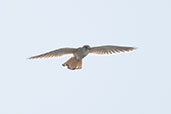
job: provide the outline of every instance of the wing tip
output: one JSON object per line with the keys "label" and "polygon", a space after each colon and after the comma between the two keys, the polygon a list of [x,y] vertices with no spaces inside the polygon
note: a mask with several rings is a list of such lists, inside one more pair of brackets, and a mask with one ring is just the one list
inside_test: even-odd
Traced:
{"label": "wing tip", "polygon": [[[27,58],[30,59],[43,59],[50,58],[54,58],[55,56],[47,56],[37,55],[39,56],[34,56]],[[56,57],[57,57],[58,56],[56,56]]]}
{"label": "wing tip", "polygon": [[29,59],[37,59],[34,57],[28,57],[30,58],[26,58]]}
{"label": "wing tip", "polygon": [[137,50],[139,48],[137,47],[133,47],[133,50]]}
{"label": "wing tip", "polygon": [[40,59],[42,57],[34,56],[32,57],[27,58],[29,59]]}
{"label": "wing tip", "polygon": [[125,51],[131,51],[139,49],[136,47],[130,47]]}

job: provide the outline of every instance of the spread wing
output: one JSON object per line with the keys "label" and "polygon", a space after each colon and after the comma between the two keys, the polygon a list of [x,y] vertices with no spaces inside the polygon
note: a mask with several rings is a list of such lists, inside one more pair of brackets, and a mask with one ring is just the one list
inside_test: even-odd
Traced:
{"label": "spread wing", "polygon": [[103,46],[93,47],[90,49],[89,54],[100,54],[98,55],[109,54],[118,53],[122,52],[131,51],[137,48],[131,47],[118,46],[106,45],[108,46]]}
{"label": "spread wing", "polygon": [[72,54],[77,50],[74,48],[62,48],[60,49],[59,49],[49,52],[39,55],[28,58],[30,59],[34,59],[45,58],[58,57],[65,55]]}

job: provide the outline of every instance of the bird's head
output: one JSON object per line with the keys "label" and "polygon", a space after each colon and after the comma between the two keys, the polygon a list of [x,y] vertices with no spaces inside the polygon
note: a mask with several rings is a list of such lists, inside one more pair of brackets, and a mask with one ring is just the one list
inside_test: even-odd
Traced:
{"label": "bird's head", "polygon": [[83,49],[88,50],[90,50],[90,46],[89,45],[85,45],[84,44]]}

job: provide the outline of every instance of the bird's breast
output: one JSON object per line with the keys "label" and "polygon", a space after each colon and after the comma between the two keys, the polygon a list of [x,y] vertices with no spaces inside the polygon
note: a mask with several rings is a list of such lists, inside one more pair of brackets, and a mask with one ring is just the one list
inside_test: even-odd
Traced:
{"label": "bird's breast", "polygon": [[80,59],[79,60],[84,58],[84,57],[88,55],[88,51],[85,51],[81,48],[77,50],[74,54],[74,57],[75,55],[76,59]]}

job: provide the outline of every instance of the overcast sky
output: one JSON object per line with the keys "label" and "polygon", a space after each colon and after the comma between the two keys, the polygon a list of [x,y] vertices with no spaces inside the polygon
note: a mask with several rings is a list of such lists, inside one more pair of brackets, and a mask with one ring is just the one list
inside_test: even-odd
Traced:
{"label": "overcast sky", "polygon": [[[83,0],[0,0],[0,50],[1,54],[0,65],[0,113],[3,114],[171,114],[171,24],[171,0]],[[135,46],[139,48],[132,52],[123,53],[106,56],[101,56],[89,55],[83,61],[83,68],[80,70],[72,71],[61,66],[70,56],[54,59],[28,60],[28,57],[64,47],[79,47],[86,44],[91,46],[108,45]]]}

